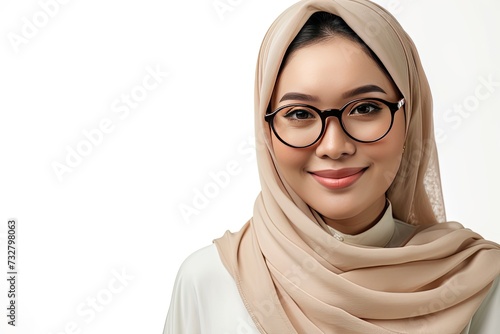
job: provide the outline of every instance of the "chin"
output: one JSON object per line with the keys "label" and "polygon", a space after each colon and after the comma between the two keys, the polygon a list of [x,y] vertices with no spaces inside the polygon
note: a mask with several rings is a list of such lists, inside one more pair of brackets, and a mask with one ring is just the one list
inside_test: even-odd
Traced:
{"label": "chin", "polygon": [[380,214],[380,206],[385,204],[385,192],[375,192],[365,185],[359,184],[356,188],[348,189],[335,193],[327,191],[318,191],[318,189],[313,193],[310,192],[306,202],[314,210],[327,220],[336,221],[347,221],[352,220],[353,225],[366,220],[370,220]]}

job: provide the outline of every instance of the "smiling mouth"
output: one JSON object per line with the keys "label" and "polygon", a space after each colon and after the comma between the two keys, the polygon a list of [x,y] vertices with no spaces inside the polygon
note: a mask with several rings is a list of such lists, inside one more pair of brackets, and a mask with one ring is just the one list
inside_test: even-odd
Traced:
{"label": "smiling mouth", "polygon": [[339,189],[346,188],[350,186],[356,182],[364,173],[369,167],[363,168],[348,168],[337,170],[325,170],[310,172],[309,173],[315,180],[323,186],[329,189]]}

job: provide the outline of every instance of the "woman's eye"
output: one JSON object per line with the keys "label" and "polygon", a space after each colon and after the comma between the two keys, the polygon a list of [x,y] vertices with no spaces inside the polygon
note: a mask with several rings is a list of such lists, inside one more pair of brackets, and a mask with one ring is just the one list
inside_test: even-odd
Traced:
{"label": "woman's eye", "polygon": [[349,113],[349,115],[365,115],[376,112],[381,110],[382,108],[374,104],[363,104],[353,107]]}
{"label": "woman's eye", "polygon": [[285,117],[288,118],[300,120],[309,119],[314,118],[314,115],[310,112],[304,109],[295,109],[286,113]]}

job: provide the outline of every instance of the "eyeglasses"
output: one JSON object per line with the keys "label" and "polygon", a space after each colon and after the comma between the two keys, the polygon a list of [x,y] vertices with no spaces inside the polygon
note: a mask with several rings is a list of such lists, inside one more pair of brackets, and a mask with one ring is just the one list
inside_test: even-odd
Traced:
{"label": "eyeglasses", "polygon": [[299,148],[304,148],[314,144],[324,135],[326,124],[326,119],[332,116],[337,118],[344,132],[352,139],[364,143],[371,143],[380,140],[387,135],[391,129],[393,124],[395,111],[396,112],[406,103],[404,98],[395,103],[390,102],[377,98],[364,98],[355,100],[349,102],[339,109],[334,109],[322,110],[306,104],[297,103],[285,105],[278,108],[272,112],[265,115],[265,119],[270,125],[274,133],[279,140],[290,147]]}

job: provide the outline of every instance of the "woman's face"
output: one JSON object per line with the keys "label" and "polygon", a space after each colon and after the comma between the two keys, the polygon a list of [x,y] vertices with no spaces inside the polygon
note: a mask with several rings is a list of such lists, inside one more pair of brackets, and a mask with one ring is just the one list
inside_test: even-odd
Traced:
{"label": "woman's face", "polygon": [[[360,143],[348,137],[343,131],[336,117],[328,117],[324,135],[315,145],[305,148],[293,148],[283,144],[272,132],[272,143],[279,171],[295,192],[311,207],[322,215],[326,223],[341,232],[349,234],[357,234],[369,228],[381,213],[385,205],[385,193],[395,177],[402,158],[405,135],[405,124],[403,108],[395,113],[392,129],[383,139],[373,143]],[[371,97],[383,99],[390,102],[397,102],[401,97],[393,83],[359,44],[342,37],[336,37],[325,41],[301,48],[291,54],[277,81],[271,102],[273,110],[282,105],[293,103],[306,103],[322,110],[341,107],[354,99]],[[368,89],[356,90],[363,87]]]}

